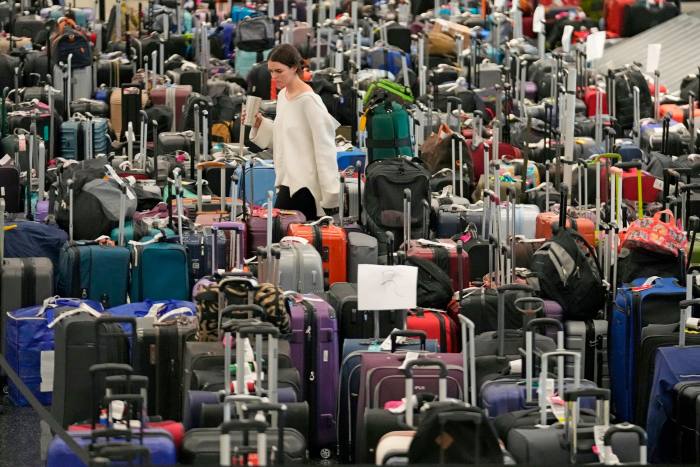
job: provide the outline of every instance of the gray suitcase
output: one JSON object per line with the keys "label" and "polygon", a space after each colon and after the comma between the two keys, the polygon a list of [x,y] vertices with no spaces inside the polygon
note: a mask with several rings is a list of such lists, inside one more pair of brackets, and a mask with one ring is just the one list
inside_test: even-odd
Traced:
{"label": "gray suitcase", "polygon": [[[361,213],[360,208],[360,198],[362,192],[358,193],[358,178],[345,178],[345,189],[347,190],[348,198],[348,213],[347,217],[358,219]],[[362,182],[361,191],[364,190],[364,182]]]}
{"label": "gray suitcase", "polygon": [[279,245],[280,253],[280,257],[278,266],[279,276],[279,285],[283,290],[288,291],[293,290],[303,294],[313,294],[322,295],[324,291],[324,277],[321,257],[317,250],[311,244],[292,241],[287,237],[282,239]]}
{"label": "gray suitcase", "polygon": [[71,101],[83,98],[88,99],[92,99],[93,87],[93,70],[92,66],[81,68],[74,68],[71,70],[72,86],[69,87],[71,92],[67,94],[64,88],[64,74],[62,69],[58,64],[53,66],[53,77],[54,87],[60,91],[64,96],[68,96]]}
{"label": "gray suitcase", "polygon": [[50,259],[43,257],[21,258],[4,258],[4,229],[5,203],[4,199],[0,198],[0,311],[2,315],[0,330],[0,349],[4,354],[4,338],[7,313],[16,309],[40,304],[47,298],[53,296],[53,265]]}
{"label": "gray suitcase", "polygon": [[372,236],[358,232],[349,232],[348,237],[347,274],[348,282],[354,283],[358,283],[358,268],[359,264],[378,264],[378,243],[376,238]]}
{"label": "gray suitcase", "polygon": [[[610,388],[610,379],[608,365],[607,337],[608,329],[608,323],[604,320],[591,320],[589,321],[566,321],[565,326],[565,349],[581,353],[581,377],[593,381],[600,387]],[[567,360],[566,371],[567,377],[573,377],[573,362]]]}

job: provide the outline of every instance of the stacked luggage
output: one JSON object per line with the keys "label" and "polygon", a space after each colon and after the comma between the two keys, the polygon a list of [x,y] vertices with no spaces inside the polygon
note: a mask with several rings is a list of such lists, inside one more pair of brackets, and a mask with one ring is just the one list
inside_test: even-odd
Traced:
{"label": "stacked luggage", "polygon": [[[229,3],[218,1],[205,3],[152,2],[137,8],[119,0],[112,10],[38,5],[0,6],[0,23],[10,44],[0,56],[2,103],[0,176],[1,368],[11,404],[33,407],[50,426],[53,438],[45,453],[48,465],[87,465],[99,458],[123,463],[239,465],[298,464],[331,460],[351,464],[489,464],[646,463],[647,449],[652,462],[697,462],[698,387],[697,322],[698,215],[698,76],[685,77],[676,96],[658,73],[649,75],[635,63],[599,74],[585,53],[590,24],[577,2],[539,6],[544,25],[531,32],[532,8],[521,1],[513,10],[470,2],[458,5],[275,2]],[[337,215],[307,220],[300,211],[276,209],[274,154],[254,146],[240,114],[249,97],[264,98],[260,111],[274,119],[277,89],[264,60],[279,42],[295,45],[306,61],[302,75],[340,125],[336,139],[340,203]],[[411,267],[417,274],[416,289],[397,283],[416,306],[364,310],[363,272],[375,267],[390,275]],[[610,37],[631,35],[676,13],[671,6],[620,5],[606,8]],[[576,27],[563,41],[562,26]]]}

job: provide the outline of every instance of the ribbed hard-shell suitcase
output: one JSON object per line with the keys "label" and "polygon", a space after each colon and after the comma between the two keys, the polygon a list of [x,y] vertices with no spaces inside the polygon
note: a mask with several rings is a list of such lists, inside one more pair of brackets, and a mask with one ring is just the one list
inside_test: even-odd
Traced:
{"label": "ribbed hard-shell suitcase", "polygon": [[328,285],[331,285],[337,282],[345,282],[347,277],[347,236],[344,229],[333,225],[333,221],[332,217],[326,216],[317,221],[306,224],[291,224],[287,230],[288,235],[307,239],[319,252],[323,263],[324,275],[327,275]]}

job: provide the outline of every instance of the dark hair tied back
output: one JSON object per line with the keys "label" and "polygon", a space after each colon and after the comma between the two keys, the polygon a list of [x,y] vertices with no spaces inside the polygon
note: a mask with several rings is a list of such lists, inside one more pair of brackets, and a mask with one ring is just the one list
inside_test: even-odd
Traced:
{"label": "dark hair tied back", "polygon": [[268,57],[268,61],[274,61],[285,65],[291,68],[296,67],[297,74],[301,75],[303,71],[303,58],[297,49],[293,46],[289,44],[280,44],[272,49]]}

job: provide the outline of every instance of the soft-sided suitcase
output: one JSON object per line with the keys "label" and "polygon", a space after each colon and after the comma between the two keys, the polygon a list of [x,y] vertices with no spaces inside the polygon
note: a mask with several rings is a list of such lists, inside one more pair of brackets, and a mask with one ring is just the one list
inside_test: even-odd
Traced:
{"label": "soft-sided suitcase", "polygon": [[311,416],[309,445],[314,456],[319,455],[323,458],[327,458],[331,452],[335,452],[336,442],[336,429],[337,391],[323,389],[338,387],[339,361],[338,322],[336,313],[326,301],[316,295],[310,294],[288,294],[291,304],[290,312],[292,329],[291,356],[302,377],[305,399],[310,405]]}
{"label": "soft-sided suitcase", "polygon": [[358,277],[358,268],[360,264],[377,264],[378,260],[378,243],[376,238],[360,232],[352,231],[347,233],[348,244],[347,257],[347,280],[352,283],[357,283]]}
{"label": "soft-sided suitcase", "polygon": [[337,282],[345,282],[347,275],[347,236],[344,229],[333,224],[333,218],[328,215],[314,222],[305,224],[291,224],[288,229],[288,235],[307,239],[317,250],[321,256],[323,262],[324,272],[329,286]]}
{"label": "soft-sided suitcase", "polygon": [[661,278],[653,277],[648,279],[639,279],[618,288],[610,323],[609,338],[609,370],[611,377],[612,400],[616,415],[619,420],[632,420],[634,416],[634,409],[636,402],[635,372],[641,329],[648,324],[671,324],[677,321],[678,302],[686,297],[686,289],[680,285],[675,278]]}
{"label": "soft-sided suitcase", "polygon": [[4,190],[4,199],[6,204],[5,208],[6,212],[13,213],[18,213],[23,211],[22,201],[23,195],[21,192],[22,188],[20,180],[20,172],[17,167],[13,165],[0,167],[0,189]]}
{"label": "soft-sided suitcase", "polygon": [[[138,87],[128,86],[123,88],[115,88],[111,93],[109,97],[110,119],[110,123],[115,135],[118,139],[122,139],[124,133],[128,129],[126,124],[130,121],[133,123],[141,121],[140,110],[145,107],[148,101],[148,94],[142,92]],[[138,134],[140,125],[135,125],[134,132]],[[129,96],[137,95],[135,99]],[[140,95],[140,104],[139,99],[138,95]]]}
{"label": "soft-sided suitcase", "polygon": [[168,299],[185,300],[189,298],[191,289],[189,257],[185,246],[165,240],[160,234],[147,242],[142,243],[132,242],[131,246],[132,258],[130,289],[129,297],[133,301]]}
{"label": "soft-sided suitcase", "polygon": [[59,295],[65,297],[81,297],[100,302],[107,308],[124,304],[127,300],[130,259],[130,251],[124,247],[100,245],[95,242],[72,242],[66,244],[61,251],[56,290]]}
{"label": "soft-sided suitcase", "polygon": [[672,422],[665,425],[659,437],[659,449],[664,453],[663,457],[669,459],[669,463],[682,464],[696,464],[699,456],[699,435],[697,427],[700,422],[700,404],[698,400],[700,396],[700,382],[694,381],[677,383],[673,388],[674,400]]}
{"label": "soft-sided suitcase", "polygon": [[[429,260],[435,263],[443,269],[450,277],[452,281],[452,288],[457,291],[465,288],[469,285],[470,269],[470,260],[469,255],[459,248],[453,240],[449,239],[440,239],[436,241],[418,240],[411,240],[409,244],[408,253],[408,257],[417,257]],[[462,275],[460,276],[458,269],[460,260],[462,263]],[[460,285],[460,277],[463,279]]]}

